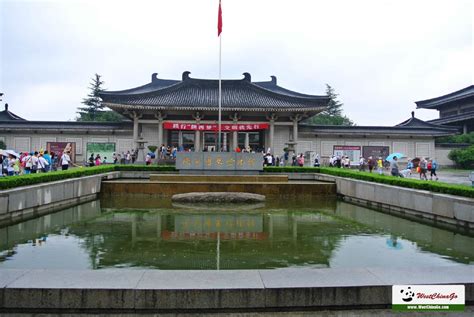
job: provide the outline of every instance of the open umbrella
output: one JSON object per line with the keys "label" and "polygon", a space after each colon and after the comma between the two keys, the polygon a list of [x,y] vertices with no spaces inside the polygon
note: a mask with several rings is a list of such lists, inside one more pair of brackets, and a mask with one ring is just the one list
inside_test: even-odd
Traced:
{"label": "open umbrella", "polygon": [[394,157],[398,157],[396,158],[399,159],[403,157],[405,157],[405,155],[401,153],[393,153],[391,154],[386,157],[386,161],[392,161]]}
{"label": "open umbrella", "polygon": [[19,154],[12,150],[7,150],[3,152],[7,154],[7,155],[11,155],[16,157],[17,159],[20,155]]}

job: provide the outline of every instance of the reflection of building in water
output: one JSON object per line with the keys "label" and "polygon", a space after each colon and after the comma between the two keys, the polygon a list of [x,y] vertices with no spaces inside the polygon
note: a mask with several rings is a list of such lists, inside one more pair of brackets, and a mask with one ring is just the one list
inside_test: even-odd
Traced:
{"label": "reflection of building in water", "polygon": [[72,224],[75,223],[99,216],[101,212],[100,203],[98,200],[69,208],[57,213],[50,214],[34,219],[30,220],[6,227],[0,229],[0,250],[12,249],[15,245],[31,241],[31,243],[36,242],[36,240],[41,239],[47,234],[60,234],[63,229]]}
{"label": "reflection of building in water", "polygon": [[232,240],[253,239],[262,240],[267,238],[268,234],[263,231],[263,214],[229,215],[224,214],[218,215],[213,214],[203,215],[194,215],[178,215],[174,216],[174,230],[166,230],[162,231],[162,238],[166,240],[174,240],[186,239],[190,240],[201,239],[217,239],[218,235],[221,240]]}
{"label": "reflection of building in water", "polygon": [[[273,268],[307,264],[328,266],[328,259],[341,237],[341,231],[332,217],[282,212],[239,213],[191,212],[184,213],[171,212],[116,212],[108,212],[88,223],[82,223],[71,227],[71,234],[84,238],[84,245],[89,249],[96,267],[130,266],[149,267],[164,269],[216,269],[216,257],[218,260],[218,267],[228,269]],[[101,232],[102,241],[94,241],[89,233],[94,231]],[[301,242],[302,237],[315,236],[312,243]]]}
{"label": "reflection of building in water", "polygon": [[[299,209],[262,208],[259,212],[214,212],[164,208],[159,210],[109,211],[101,213],[99,204],[84,208],[80,206],[14,226],[0,229],[0,253],[15,257],[11,252],[16,244],[28,244],[28,240],[44,236],[60,235],[63,228],[67,228],[69,233],[87,253],[92,268],[133,266],[166,269],[244,269],[275,268],[297,266],[328,266],[339,251],[344,240],[362,234],[392,234],[392,239],[409,240],[422,250],[446,256],[462,263],[468,263],[473,257],[472,238],[462,235],[346,204],[340,204],[332,210],[324,213],[310,212]],[[386,239],[381,239],[383,246],[387,248]]]}

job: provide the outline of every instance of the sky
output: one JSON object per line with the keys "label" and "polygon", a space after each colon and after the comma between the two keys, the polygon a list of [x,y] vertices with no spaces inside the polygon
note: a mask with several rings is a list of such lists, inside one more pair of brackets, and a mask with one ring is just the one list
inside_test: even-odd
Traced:
{"label": "sky", "polygon": [[[432,1],[380,0],[341,1],[297,0],[222,0],[223,20],[222,45],[222,77],[226,79],[243,78],[242,73],[250,72],[253,81],[265,81],[275,74],[281,87],[309,94],[324,95],[327,83],[338,93],[345,114],[358,125],[395,125],[409,118],[413,109],[418,118],[425,120],[438,118],[437,110],[416,110],[415,101],[433,98],[473,85],[473,0]],[[218,78],[219,40],[217,36],[218,0],[127,1],[85,0],[42,1],[38,0],[0,0],[0,92],[4,93],[2,105],[7,102],[11,111],[28,120],[74,120],[94,73],[101,74],[107,90],[120,90],[140,86],[150,82],[152,73],[159,73],[158,78],[181,79],[183,71],[190,71],[193,78]]]}

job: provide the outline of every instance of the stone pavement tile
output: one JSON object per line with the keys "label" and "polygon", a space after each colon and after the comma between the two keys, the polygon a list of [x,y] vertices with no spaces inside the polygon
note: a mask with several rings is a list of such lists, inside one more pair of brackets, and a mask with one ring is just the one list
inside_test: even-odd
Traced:
{"label": "stone pavement tile", "polygon": [[458,284],[474,283],[474,266],[447,266],[445,267],[408,268],[368,268],[369,273],[370,272],[386,283],[391,285],[396,284],[453,284],[460,283]]}
{"label": "stone pavement tile", "polygon": [[4,307],[24,309],[34,308],[57,309],[105,309],[109,308],[122,309],[133,309],[135,298],[134,290],[145,271],[123,270],[31,270],[4,288],[3,301]]}
{"label": "stone pavement tile", "polygon": [[260,276],[256,270],[233,270],[231,271],[146,271],[135,291],[135,307],[143,309],[195,309],[242,308],[261,307],[264,303],[264,287],[261,281]]}
{"label": "stone pavement tile", "polygon": [[61,288],[84,289],[131,289],[135,288],[144,274],[144,270],[120,270],[115,270],[31,270],[7,286],[9,288],[39,288],[48,289]]}
{"label": "stone pavement tile", "polygon": [[161,289],[168,290],[191,289],[259,289],[264,287],[259,274],[257,270],[237,270],[215,271],[198,271],[194,270],[190,271],[172,270],[161,271],[157,270],[148,270],[143,276],[137,287],[139,289]]}
{"label": "stone pavement tile", "polygon": [[29,270],[17,269],[0,269],[0,288],[4,288],[5,287],[9,284],[13,282],[17,279],[21,277],[23,275],[29,272]]}
{"label": "stone pavement tile", "polygon": [[299,268],[296,269],[259,270],[259,271],[266,288],[291,288],[314,287],[367,286],[375,286],[388,285],[365,269],[309,269]]}

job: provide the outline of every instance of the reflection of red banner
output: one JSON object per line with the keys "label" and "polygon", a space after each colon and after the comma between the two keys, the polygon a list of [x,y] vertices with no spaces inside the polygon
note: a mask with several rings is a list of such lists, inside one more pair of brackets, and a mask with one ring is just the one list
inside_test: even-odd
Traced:
{"label": "reflection of red banner", "polygon": [[[187,233],[181,233],[173,231],[168,231],[166,230],[161,233],[161,237],[165,240],[188,240],[211,239],[217,239],[217,232],[211,232]],[[247,239],[252,240],[264,240],[268,238],[268,234],[264,232],[236,232],[228,233],[220,232],[219,235],[221,240],[243,240]]]}
{"label": "reflection of red banner", "polygon": [[[202,131],[218,131],[218,124],[205,124],[187,123],[165,122],[163,124],[164,129],[173,130],[190,130],[197,131],[195,130]],[[221,124],[221,131],[225,132],[226,131],[246,131],[261,130],[268,129],[269,125],[268,123],[253,123],[249,124]]]}

